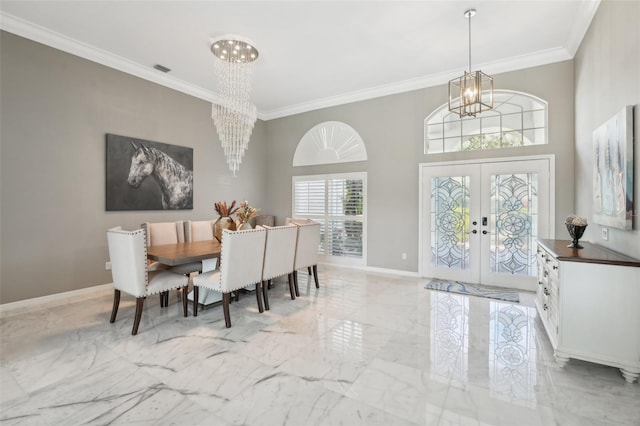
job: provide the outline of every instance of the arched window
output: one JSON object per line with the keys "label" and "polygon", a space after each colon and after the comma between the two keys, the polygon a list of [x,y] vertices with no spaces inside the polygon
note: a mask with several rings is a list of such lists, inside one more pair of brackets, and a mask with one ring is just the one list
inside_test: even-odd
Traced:
{"label": "arched window", "polygon": [[364,142],[358,133],[350,126],[345,123],[336,121],[328,121],[319,124],[310,129],[299,142],[294,154],[293,163],[293,167],[300,166],[341,163],[348,162],[363,161],[367,161],[367,154]]}
{"label": "arched window", "polygon": [[494,90],[494,109],[479,114],[475,117],[466,117],[462,118],[448,110],[448,104],[444,104],[429,115],[424,122],[424,154],[465,151],[547,144],[547,114],[548,106],[547,102],[537,97],[524,93],[506,90]]}

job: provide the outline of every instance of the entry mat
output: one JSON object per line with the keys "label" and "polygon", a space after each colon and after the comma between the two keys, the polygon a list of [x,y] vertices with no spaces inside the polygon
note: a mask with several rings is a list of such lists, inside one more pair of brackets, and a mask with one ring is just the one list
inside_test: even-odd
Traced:
{"label": "entry mat", "polygon": [[495,287],[440,279],[430,279],[432,280],[425,285],[425,289],[444,291],[461,294],[475,296],[483,297],[501,300],[517,303],[519,302],[519,294],[518,290],[508,289],[499,287]]}

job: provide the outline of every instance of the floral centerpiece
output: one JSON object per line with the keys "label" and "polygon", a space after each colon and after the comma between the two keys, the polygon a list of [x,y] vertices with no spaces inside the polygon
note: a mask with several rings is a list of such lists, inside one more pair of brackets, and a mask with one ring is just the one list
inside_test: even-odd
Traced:
{"label": "floral centerpiece", "polygon": [[588,224],[586,218],[574,215],[570,215],[565,219],[565,224],[570,235],[572,239],[572,243],[566,247],[571,248],[582,249],[583,247],[579,244],[579,240],[583,235],[585,231]]}
{"label": "floral centerpiece", "polygon": [[239,226],[238,229],[250,228],[252,226],[248,223],[252,218],[256,217],[259,210],[251,206],[245,199],[240,205],[236,212],[237,217],[239,222]]}
{"label": "floral centerpiece", "polygon": [[222,230],[227,229],[235,231],[237,229],[235,221],[230,217],[239,207],[234,208],[236,203],[235,199],[228,207],[226,201],[220,202],[216,202],[214,205],[215,210],[220,216],[214,224],[214,235],[216,239],[220,242],[222,242]]}

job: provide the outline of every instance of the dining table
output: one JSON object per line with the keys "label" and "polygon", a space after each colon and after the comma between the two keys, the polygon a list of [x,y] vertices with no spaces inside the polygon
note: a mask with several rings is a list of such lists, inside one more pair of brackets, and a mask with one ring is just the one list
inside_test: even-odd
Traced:
{"label": "dining table", "polygon": [[[206,262],[207,259],[215,259],[220,257],[221,249],[221,244],[216,240],[207,240],[205,241],[185,242],[172,244],[156,245],[147,247],[147,258],[161,263],[168,266],[175,266],[200,261],[205,261],[205,266],[211,262]],[[216,291],[202,288],[199,292],[198,303],[207,306],[222,300],[222,294]],[[193,290],[188,295],[188,300],[193,300]]]}
{"label": "dining table", "polygon": [[221,249],[221,244],[216,240],[208,240],[204,241],[186,242],[172,244],[156,245],[147,247],[147,255],[148,259],[154,260],[169,266],[173,266],[220,257]]}

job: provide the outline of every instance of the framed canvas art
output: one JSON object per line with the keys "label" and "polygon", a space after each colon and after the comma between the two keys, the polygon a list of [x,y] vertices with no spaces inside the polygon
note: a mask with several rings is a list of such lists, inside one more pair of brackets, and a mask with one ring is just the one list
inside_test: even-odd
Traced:
{"label": "framed canvas art", "polygon": [[633,106],[627,106],[593,132],[594,159],[593,180],[593,222],[603,225],[628,230],[632,229],[633,201]]}
{"label": "framed canvas art", "polygon": [[110,134],[106,134],[106,211],[143,210],[160,210],[193,209],[193,149],[191,148]]}

